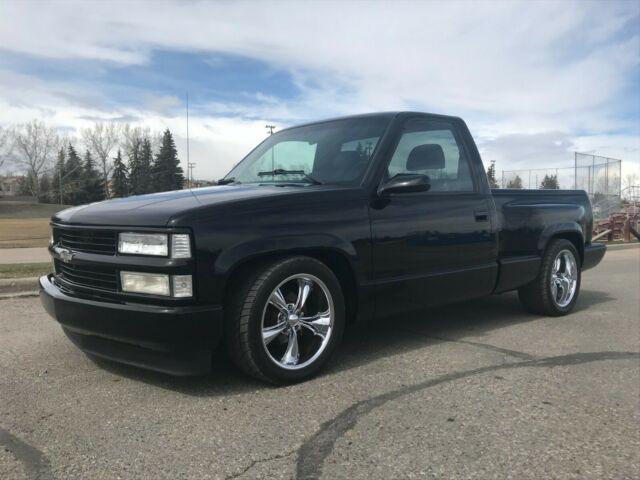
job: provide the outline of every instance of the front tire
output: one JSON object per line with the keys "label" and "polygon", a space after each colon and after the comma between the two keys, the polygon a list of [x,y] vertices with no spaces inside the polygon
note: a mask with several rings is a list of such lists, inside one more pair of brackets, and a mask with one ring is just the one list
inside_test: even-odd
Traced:
{"label": "front tire", "polygon": [[518,290],[519,298],[525,309],[533,313],[550,316],[561,316],[569,314],[576,304],[580,289],[581,281],[581,271],[580,258],[575,247],[570,241],[563,239],[557,239],[551,241],[543,256],[539,273],[536,279]]}
{"label": "front tire", "polygon": [[344,328],[345,318],[344,298],[340,284],[334,274],[326,265],[310,257],[297,256],[282,259],[258,269],[235,286],[233,297],[229,303],[230,317],[226,327],[226,345],[232,359],[240,369],[259,380],[275,384],[287,384],[302,381],[314,375],[325,365],[340,342]]}

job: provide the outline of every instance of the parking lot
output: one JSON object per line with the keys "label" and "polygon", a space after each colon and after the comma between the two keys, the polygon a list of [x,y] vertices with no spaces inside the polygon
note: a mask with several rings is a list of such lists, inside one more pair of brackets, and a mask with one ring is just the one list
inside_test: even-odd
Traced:
{"label": "parking lot", "polygon": [[0,300],[0,478],[83,479],[150,478],[324,478],[328,479],[457,478],[612,478],[638,478],[640,470],[640,248],[610,250],[600,266],[585,274],[576,312],[565,318],[546,318],[524,313],[513,293],[435,309],[418,315],[350,328],[337,358],[322,376],[299,385],[282,388],[267,387],[241,375],[218,354],[215,372],[207,378],[174,378],[86,357],[69,342],[55,322],[46,315],[35,297]]}

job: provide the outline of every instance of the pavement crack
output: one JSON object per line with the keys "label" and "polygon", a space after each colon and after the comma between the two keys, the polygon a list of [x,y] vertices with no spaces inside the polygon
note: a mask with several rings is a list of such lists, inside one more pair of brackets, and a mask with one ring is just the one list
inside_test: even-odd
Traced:
{"label": "pavement crack", "polygon": [[482,367],[469,370],[455,372],[438,377],[382,394],[356,403],[344,410],[335,417],[325,422],[316,433],[299,448],[296,470],[296,479],[301,480],[317,479],[321,477],[324,462],[331,453],[338,439],[354,427],[358,419],[390,401],[442,384],[494,371],[521,368],[550,368],[584,364],[598,361],[640,359],[640,352],[628,352],[607,351],[595,352],[577,353],[551,357],[525,360]]}
{"label": "pavement crack", "polygon": [[540,357],[537,357],[527,353],[500,347],[489,344],[483,343],[438,336],[430,335],[419,331],[405,330],[406,331],[413,334],[419,335],[436,340],[447,342],[464,344],[493,351],[524,360],[533,360]]}
{"label": "pavement crack", "polygon": [[254,467],[259,464],[271,461],[288,457],[294,454],[299,450],[297,448],[286,453],[281,454],[277,454],[266,458],[253,460],[249,465],[239,472],[226,477],[225,476],[225,480],[229,480],[241,477]]}
{"label": "pavement crack", "polygon": [[8,432],[0,427],[0,445],[3,445],[7,450],[11,452],[18,461],[22,463],[29,478],[36,480],[51,480],[54,478],[50,468],[49,462],[41,451]]}

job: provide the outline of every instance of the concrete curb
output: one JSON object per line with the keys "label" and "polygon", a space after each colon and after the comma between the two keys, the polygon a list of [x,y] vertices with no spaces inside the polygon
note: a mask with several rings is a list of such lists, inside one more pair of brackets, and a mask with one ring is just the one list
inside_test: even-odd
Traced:
{"label": "concrete curb", "polygon": [[0,279],[0,294],[6,294],[31,293],[37,293],[39,289],[38,277],[30,277],[26,278]]}
{"label": "concrete curb", "polygon": [[39,292],[35,291],[31,291],[29,292],[19,292],[0,294],[0,300],[8,299],[25,298],[33,297],[37,297],[39,296]]}
{"label": "concrete curb", "polygon": [[625,249],[636,248],[640,247],[640,242],[634,242],[632,243],[610,244],[606,244],[608,250],[614,250]]}

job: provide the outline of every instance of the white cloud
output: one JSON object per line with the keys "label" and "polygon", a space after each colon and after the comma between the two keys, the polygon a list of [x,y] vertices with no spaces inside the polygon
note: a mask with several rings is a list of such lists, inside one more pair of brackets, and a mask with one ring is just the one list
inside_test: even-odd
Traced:
{"label": "white cloud", "polygon": [[167,115],[168,114],[177,107],[182,106],[182,101],[178,97],[171,95],[156,95],[144,94],[143,99],[144,107],[151,112]]}
{"label": "white cloud", "polygon": [[[630,118],[621,114],[624,93],[637,73],[640,41],[637,31],[640,5],[633,2],[458,2],[222,2],[218,3],[142,2],[116,3],[107,2],[3,3],[0,9],[0,45],[10,51],[53,58],[98,59],[115,64],[141,64],[148,61],[150,52],[157,48],[242,55],[257,59],[290,72],[300,91],[295,100],[279,101],[258,88],[235,101],[210,103],[206,108],[213,115],[192,118],[192,160],[199,163],[199,175],[217,177],[264,135],[264,119],[278,119],[289,124],[304,119],[380,110],[413,109],[464,116],[479,141],[484,154],[508,166],[530,158],[539,162],[571,159],[571,149],[588,147],[617,152],[628,160],[639,161],[640,147],[632,140],[640,134],[637,105]],[[185,120],[169,115],[179,101],[176,97],[148,97],[143,108],[115,110],[102,105],[94,93],[87,91],[85,105],[65,94],[74,90],[73,79],[67,84],[51,85],[36,78],[0,73],[0,124],[40,116],[65,126],[83,126],[89,117],[141,117],[151,126],[157,124],[181,130]],[[613,135],[614,130],[627,130],[625,135]],[[7,85],[18,86],[10,94]],[[246,102],[253,95],[255,103]]]}

